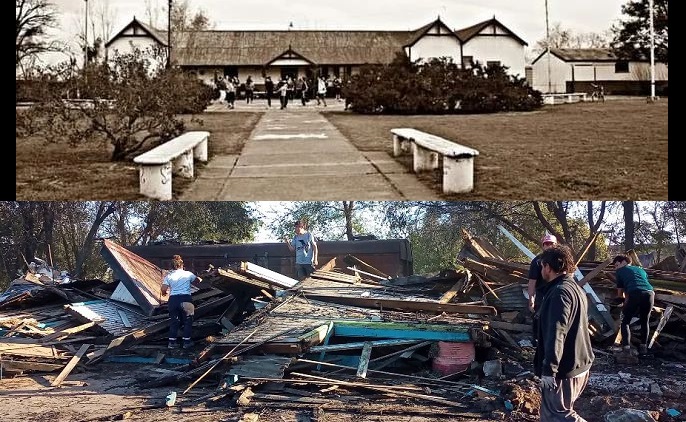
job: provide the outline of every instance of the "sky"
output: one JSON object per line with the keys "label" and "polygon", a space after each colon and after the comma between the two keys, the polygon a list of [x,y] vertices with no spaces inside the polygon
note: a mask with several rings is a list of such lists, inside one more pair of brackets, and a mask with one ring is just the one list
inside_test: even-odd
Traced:
{"label": "sky", "polygon": [[[461,29],[491,18],[495,15],[498,20],[533,47],[537,41],[545,37],[545,0],[347,0],[343,1],[301,0],[254,0],[235,2],[228,0],[188,0],[191,10],[204,10],[217,30],[240,30],[244,29],[265,30],[286,30],[291,21],[294,29],[344,30],[414,30],[440,17],[452,29]],[[601,33],[609,29],[621,16],[621,6],[629,0],[547,0],[550,26],[558,23],[576,33],[596,32]],[[108,2],[114,16],[113,35],[123,28],[134,16],[146,22],[146,1],[160,8],[160,25],[166,25],[167,0],[88,0],[89,9],[96,10],[99,3]],[[73,42],[83,26],[85,5],[84,0],[52,0],[60,13],[61,30],[54,33],[60,39]]]}

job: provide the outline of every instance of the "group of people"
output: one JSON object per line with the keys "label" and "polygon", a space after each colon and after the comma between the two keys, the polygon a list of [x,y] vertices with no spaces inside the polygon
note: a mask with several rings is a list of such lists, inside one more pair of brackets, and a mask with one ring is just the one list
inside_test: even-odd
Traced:
{"label": "group of people", "polygon": [[[329,78],[331,77],[320,76],[313,79],[302,76],[295,78],[288,75],[275,82],[268,74],[264,79],[264,94],[267,101],[267,107],[271,108],[274,95],[278,96],[281,109],[286,109],[289,103],[298,99],[304,107],[313,99],[317,101],[317,106],[327,106],[326,98],[329,93],[333,93],[335,100],[341,102],[342,81],[340,77]],[[219,93],[218,102],[222,103],[226,101],[229,109],[235,108],[235,104],[241,84],[237,76],[218,76],[214,82],[214,87]],[[256,87],[252,76],[248,76],[244,86],[247,105],[254,101]]]}
{"label": "group of people", "polygon": [[[568,246],[558,244],[556,236],[546,235],[541,240],[542,252],[531,261],[528,278],[529,308],[533,313],[536,353],[534,359],[535,374],[540,377],[542,396],[540,415],[541,421],[585,421],[574,409],[574,404],[588,383],[590,369],[595,357],[592,348],[588,326],[588,300],[585,292],[572,276],[576,268],[574,258]],[[648,354],[649,327],[648,323],[654,302],[654,293],[646,272],[639,266],[631,265],[631,258],[623,253],[613,257],[618,298],[623,300],[621,323],[622,347],[625,353],[632,353],[630,321],[638,315],[641,327],[638,354]]]}
{"label": "group of people", "polygon": [[[548,234],[541,239],[542,252],[531,261],[528,278],[529,309],[533,312],[535,345],[534,372],[540,379],[542,397],[540,411],[540,421],[585,421],[574,409],[574,404],[585,388],[589,379],[589,372],[595,358],[589,332],[588,301],[586,293],[573,277],[576,266],[570,247],[558,243],[555,236]],[[624,350],[631,351],[631,333],[629,325],[633,317],[638,316],[641,326],[639,352],[646,355],[649,336],[649,319],[654,302],[654,293],[646,272],[639,266],[631,265],[631,258],[623,253],[613,258],[618,296],[623,299],[621,326],[622,344]],[[169,342],[169,348],[178,348],[177,335],[179,328],[183,325],[183,348],[192,347],[191,334],[193,308],[190,292],[191,283],[202,281],[199,277],[183,269],[183,260],[176,254],[173,258],[174,270],[165,277],[162,286],[162,294],[169,294],[168,306],[171,319]],[[295,253],[295,273],[299,281],[310,276],[318,264],[318,247],[314,236],[307,229],[307,222],[299,219],[294,225],[295,237],[283,239],[291,252]]]}

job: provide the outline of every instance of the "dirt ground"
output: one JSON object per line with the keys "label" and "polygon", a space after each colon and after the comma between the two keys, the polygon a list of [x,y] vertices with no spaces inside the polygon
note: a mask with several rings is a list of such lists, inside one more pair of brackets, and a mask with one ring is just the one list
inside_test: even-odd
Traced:
{"label": "dirt ground", "polygon": [[[336,390],[315,394],[321,398],[348,397],[349,402],[345,409],[316,404],[257,401],[237,407],[231,394],[212,403],[203,398],[214,391],[213,382],[202,383],[185,395],[180,394],[189,383],[153,388],[141,388],[154,369],[162,366],[173,369],[170,365],[156,365],[100,363],[72,373],[60,388],[50,387],[50,382],[57,374],[26,375],[0,380],[0,413],[3,421],[104,421],[108,420],[183,421],[369,421],[428,422],[451,420],[457,421],[498,420],[518,422],[538,420],[537,411],[540,399],[535,380],[526,372],[531,369],[528,360],[513,361],[503,356],[497,356],[503,360],[503,375],[500,380],[476,376],[460,379],[501,393],[500,398],[485,394],[458,395],[453,400],[458,406],[446,406],[410,398],[369,395],[369,391],[354,391]],[[598,354],[592,369],[589,384],[574,408],[589,422],[602,422],[607,413],[623,409],[646,410],[658,421],[686,421],[686,363],[657,357],[641,359],[638,365],[617,364],[610,354]],[[164,399],[173,390],[179,394],[175,407],[166,408]],[[671,408],[683,413],[677,417],[668,416],[666,411]],[[512,402],[512,411],[506,409],[505,400]]]}
{"label": "dirt ground", "polygon": [[[491,200],[552,199],[581,200],[617,198],[639,200],[665,200],[668,194],[668,98],[648,105],[643,98],[611,98],[605,103],[583,103],[548,106],[536,112],[454,116],[365,116],[344,112],[329,112],[324,115],[361,151],[392,151],[390,129],[396,127],[413,127],[451,139],[481,151],[475,162],[475,189],[472,193],[444,197],[449,200]],[[133,162],[110,162],[107,145],[100,143],[71,148],[63,144],[47,144],[39,139],[16,139],[16,199],[21,200],[145,200],[138,192],[138,171]],[[209,154],[239,152],[262,113],[241,112],[237,113],[204,113],[201,117],[205,123],[200,129],[212,131]],[[419,177],[437,192],[441,192],[440,171]],[[174,193],[177,197],[191,182],[180,178],[174,181]]]}
{"label": "dirt ground", "polygon": [[[663,99],[650,105],[642,98],[616,97],[603,103],[590,102],[549,106],[534,112],[479,115],[431,116],[361,116],[336,112],[325,113],[327,118],[362,151],[392,151],[390,128],[411,127],[438,135],[478,150],[480,154],[475,160],[475,188],[472,193],[444,197],[448,199],[477,200],[565,199],[584,200],[603,198],[628,198],[636,200],[651,200],[668,199],[668,99]],[[430,185],[439,180],[437,176],[423,179]]]}
{"label": "dirt ground", "polygon": [[[35,137],[24,139],[16,138],[16,200],[142,200],[147,198],[139,194],[138,168],[132,161],[118,162],[110,162],[108,145],[103,143],[87,144],[72,148],[65,143],[47,143],[41,139]],[[234,154],[239,152],[262,113],[243,112],[238,114],[224,113],[204,113],[201,117],[203,124],[189,123],[190,117],[185,117],[188,130],[209,130],[212,134],[212,141],[208,143],[210,159],[214,154]],[[173,185],[173,194],[178,195],[191,181],[175,177]],[[196,163],[197,168],[201,171],[203,163]]]}

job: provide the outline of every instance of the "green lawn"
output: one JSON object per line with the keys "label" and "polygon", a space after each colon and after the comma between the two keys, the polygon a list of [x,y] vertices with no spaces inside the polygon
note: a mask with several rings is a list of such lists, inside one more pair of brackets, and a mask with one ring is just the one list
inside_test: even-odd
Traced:
{"label": "green lawn", "polygon": [[[640,98],[614,98],[602,103],[582,103],[548,106],[534,112],[473,115],[419,116],[361,116],[348,113],[331,112],[324,115],[362,151],[392,151],[390,128],[411,127],[435,134],[479,150],[480,154],[475,161],[475,188],[472,193],[455,196],[445,196],[446,199],[477,199],[500,200],[545,199],[583,200],[604,199],[667,200],[668,176],[668,99],[662,99],[653,105]],[[438,180],[441,174],[421,178],[439,190]],[[410,163],[405,157],[402,162]]]}
{"label": "green lawn", "polygon": [[[110,162],[109,157],[108,145],[100,143],[71,147],[66,143],[46,143],[43,139],[34,138],[16,139],[16,200],[143,200],[147,198],[139,194],[139,179],[137,166],[131,161],[125,162]],[[217,154],[235,154],[239,153],[261,114],[248,112],[234,113],[207,113],[198,116],[203,120],[203,125],[188,123],[188,130],[210,130],[209,154],[210,158]],[[192,180],[177,177],[173,180],[173,193],[175,198]],[[203,165],[196,162],[196,175],[203,171]],[[191,119],[184,117],[187,122]]]}

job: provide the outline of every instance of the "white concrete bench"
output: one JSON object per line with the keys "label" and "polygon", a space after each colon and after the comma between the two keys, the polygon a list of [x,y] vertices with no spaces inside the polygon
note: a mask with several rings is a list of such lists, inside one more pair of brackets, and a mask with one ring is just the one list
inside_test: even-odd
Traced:
{"label": "white concrete bench", "polygon": [[133,161],[139,165],[140,193],[148,197],[161,200],[172,200],[172,174],[176,174],[186,178],[194,178],[194,158],[205,163],[208,159],[208,141],[210,133],[206,131],[192,131],[183,134],[136,157]]}
{"label": "white concrete bench", "polygon": [[397,157],[405,152],[413,152],[413,169],[415,173],[439,168],[439,156],[442,157],[443,171],[443,178],[442,185],[444,193],[461,193],[473,191],[474,181],[474,157],[479,155],[478,151],[434,135],[410,128],[396,128],[391,130],[393,137],[393,155]]}
{"label": "white concrete bench", "polygon": [[547,94],[543,94],[544,105],[545,104],[553,105],[557,104],[583,102],[587,102],[587,93],[583,92],[577,93],[565,93]]}

